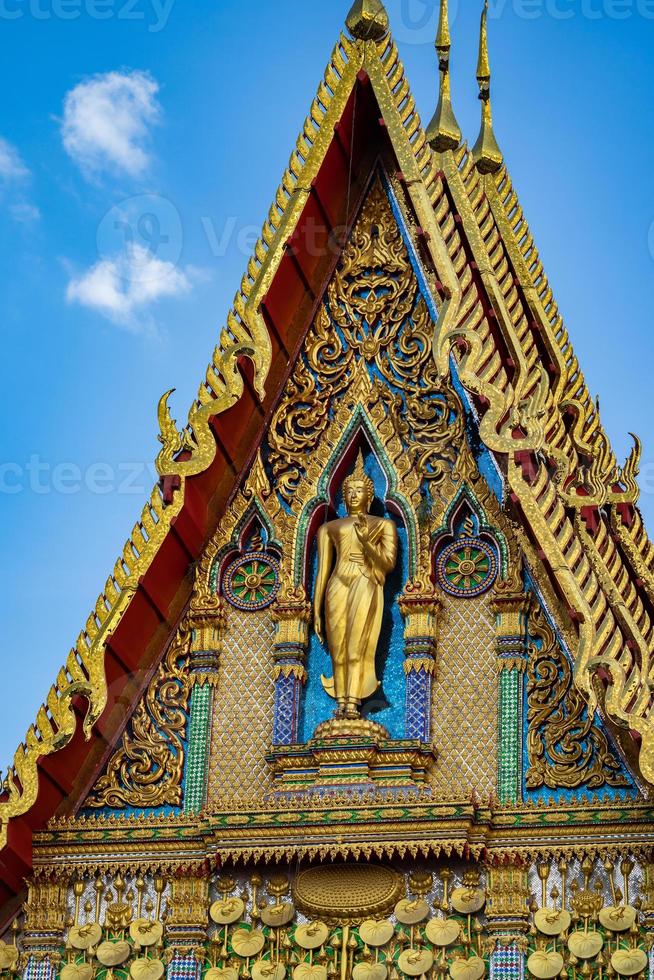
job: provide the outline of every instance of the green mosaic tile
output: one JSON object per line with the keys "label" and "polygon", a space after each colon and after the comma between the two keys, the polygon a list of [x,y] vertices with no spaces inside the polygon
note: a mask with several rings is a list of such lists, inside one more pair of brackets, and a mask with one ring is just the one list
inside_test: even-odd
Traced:
{"label": "green mosaic tile", "polygon": [[193,687],[191,701],[189,735],[187,751],[185,778],[184,809],[185,813],[195,813],[201,810],[205,802],[211,713],[213,690],[209,684]]}

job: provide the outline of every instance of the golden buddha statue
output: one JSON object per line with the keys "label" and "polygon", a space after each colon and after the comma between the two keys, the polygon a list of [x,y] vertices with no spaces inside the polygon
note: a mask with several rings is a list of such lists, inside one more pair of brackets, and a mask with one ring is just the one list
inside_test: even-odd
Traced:
{"label": "golden buddha statue", "polygon": [[343,483],[343,494],[348,516],[323,524],[318,533],[318,570],[313,604],[314,628],[321,642],[326,642],[333,663],[333,679],[322,678],[323,687],[337,702],[336,719],[359,719],[361,703],[378,689],[380,683],[376,675],[375,659],[381,628],[384,605],[383,588],[387,574],[396,566],[398,547],[397,529],[393,521],[368,514],[374,498],[373,483],[364,471],[363,457],[360,452],[355,470]]}

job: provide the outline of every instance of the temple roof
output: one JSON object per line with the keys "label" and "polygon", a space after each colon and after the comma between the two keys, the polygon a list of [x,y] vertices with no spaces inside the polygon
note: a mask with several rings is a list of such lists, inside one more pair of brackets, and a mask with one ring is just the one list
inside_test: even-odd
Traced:
{"label": "temple roof", "polygon": [[654,553],[637,507],[639,443],[624,466],[618,466],[586,385],[492,129],[486,11],[482,16],[478,78],[482,107],[481,130],[473,151],[462,139],[451,103],[449,76],[450,42],[446,0],[443,4],[437,42],[442,92],[432,124],[424,131],[380,0],[356,0],[318,89],[185,426],[180,432],[163,397],[159,407],[161,451],[157,461],[160,477],[48,697],[15,756],[0,800],[2,901],[17,895],[31,864],[31,834],[54,816],[73,814],[106,761],[129,711],[143,692],[190,598],[194,565],[256,455],[261,438],[340,249],[307,247],[308,223],[324,244],[342,247],[370,175],[380,156],[392,156],[413,217],[409,232],[426,268],[439,317],[432,342],[439,373],[456,375],[478,419],[481,440],[496,459],[505,480],[505,509],[513,521],[530,569],[537,571],[548,604],[575,659],[575,681],[593,706],[599,704],[646,781],[654,784],[654,708],[649,678],[653,633]]}

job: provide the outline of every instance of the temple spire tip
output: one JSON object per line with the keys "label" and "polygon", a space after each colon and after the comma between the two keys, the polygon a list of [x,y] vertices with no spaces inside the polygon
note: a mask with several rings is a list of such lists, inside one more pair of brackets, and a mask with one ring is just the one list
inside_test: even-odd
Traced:
{"label": "temple spire tip", "polygon": [[503,163],[503,156],[496,139],[493,128],[490,91],[491,81],[491,72],[488,45],[488,0],[485,0],[482,12],[477,70],[477,80],[479,87],[479,97],[482,103],[482,118],[480,134],[473,150],[473,154],[477,167],[481,173],[488,174],[496,173],[501,167]]}
{"label": "temple spire tip", "polygon": [[440,15],[435,46],[438,58],[440,75],[440,93],[438,105],[435,114],[427,128],[426,135],[429,142],[433,149],[439,152],[456,149],[460,145],[462,138],[462,134],[454,113],[451,101],[451,90],[449,70],[451,43],[448,0],[441,0]]}
{"label": "temple spire tip", "polygon": [[389,32],[389,18],[382,0],[355,0],[346,19],[346,26],[354,38],[361,40],[380,40]]}

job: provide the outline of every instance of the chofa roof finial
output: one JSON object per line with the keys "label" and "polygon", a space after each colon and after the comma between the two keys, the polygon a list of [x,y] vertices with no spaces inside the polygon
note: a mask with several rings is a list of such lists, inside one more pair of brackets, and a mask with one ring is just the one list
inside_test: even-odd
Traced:
{"label": "chofa roof finial", "polygon": [[451,42],[449,20],[448,0],[441,0],[439,25],[435,44],[438,58],[440,75],[440,95],[438,105],[434,116],[426,130],[426,136],[432,148],[438,152],[455,149],[460,145],[462,137],[461,131],[453,111],[451,100],[450,74],[449,70]]}
{"label": "chofa roof finial", "polygon": [[355,0],[346,19],[346,25],[353,37],[362,40],[380,40],[389,32],[389,18],[382,0]]}
{"label": "chofa roof finial", "polygon": [[491,73],[488,49],[488,0],[485,0],[481,23],[477,77],[479,88],[479,97],[482,103],[482,118],[480,134],[473,150],[473,154],[477,167],[481,173],[490,174],[497,172],[501,168],[503,161],[503,156],[495,137],[493,129],[490,93]]}

